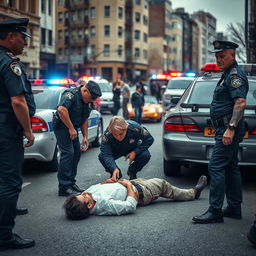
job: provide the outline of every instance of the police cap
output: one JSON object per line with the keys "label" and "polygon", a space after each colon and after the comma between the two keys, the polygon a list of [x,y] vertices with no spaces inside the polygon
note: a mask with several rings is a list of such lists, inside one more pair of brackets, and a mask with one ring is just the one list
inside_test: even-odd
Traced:
{"label": "police cap", "polygon": [[226,41],[216,40],[213,42],[214,50],[210,52],[214,53],[219,52],[229,49],[234,49],[234,50],[239,47],[239,45],[233,42],[229,41]]}
{"label": "police cap", "polygon": [[97,97],[100,97],[102,95],[101,90],[99,86],[96,82],[90,80],[86,85],[86,86],[90,92],[91,95],[94,101]]}
{"label": "police cap", "polygon": [[0,32],[18,32],[26,36],[31,38],[31,36],[25,31],[27,31],[27,27],[29,20],[28,18],[19,18],[15,19],[11,19],[2,21],[0,21]]}

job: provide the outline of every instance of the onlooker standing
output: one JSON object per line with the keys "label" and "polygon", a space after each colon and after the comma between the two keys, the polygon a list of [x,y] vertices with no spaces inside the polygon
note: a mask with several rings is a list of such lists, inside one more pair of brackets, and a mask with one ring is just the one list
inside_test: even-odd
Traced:
{"label": "onlooker standing", "polygon": [[123,99],[122,103],[123,115],[124,119],[129,119],[129,114],[127,106],[129,102],[130,98],[130,88],[128,84],[126,83],[124,83],[122,87],[122,93]]}
{"label": "onlooker standing", "polygon": [[[30,117],[34,115],[36,109],[30,83],[28,80],[22,64],[16,55],[22,54],[24,48],[27,44],[26,37],[31,37],[26,32],[29,19],[25,18],[6,20],[0,22],[0,105],[0,188],[0,250],[11,249],[20,249],[34,246],[36,242],[32,239],[23,239],[12,232],[15,222],[17,202],[22,185],[22,179],[21,175],[24,156],[24,146],[27,147],[34,145],[34,136],[31,129]],[[23,146],[23,135],[28,141]]]}
{"label": "onlooker standing", "polygon": [[121,85],[120,81],[117,81],[113,83],[113,87],[112,89],[113,93],[113,97],[114,107],[112,112],[113,116],[117,115],[121,107],[120,97],[121,93]]}
{"label": "onlooker standing", "polygon": [[135,121],[140,124],[141,124],[142,108],[143,110],[144,102],[144,96],[142,92],[142,89],[140,85],[136,85],[136,90],[132,95],[131,99],[132,107],[134,108],[135,112]]}

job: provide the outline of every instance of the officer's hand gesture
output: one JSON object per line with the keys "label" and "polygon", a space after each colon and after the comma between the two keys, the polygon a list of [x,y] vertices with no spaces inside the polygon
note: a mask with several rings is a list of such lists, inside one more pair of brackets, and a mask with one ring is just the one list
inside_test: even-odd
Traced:
{"label": "officer's hand gesture", "polygon": [[115,182],[119,179],[120,175],[119,177],[120,173],[119,175],[119,169],[116,168],[113,172],[111,179]]}
{"label": "officer's hand gesture", "polygon": [[71,129],[69,129],[70,139],[73,140],[77,138],[77,131],[73,128]]}
{"label": "officer's hand gesture", "polygon": [[227,129],[226,130],[223,135],[222,142],[225,146],[226,144],[226,146],[231,144],[232,143],[235,132],[235,130]]}
{"label": "officer's hand gesture", "polygon": [[24,131],[24,136],[26,137],[27,141],[24,145],[24,147],[29,147],[33,145],[34,143],[35,138],[32,132],[33,131]]}
{"label": "officer's hand gesture", "polygon": [[126,155],[125,159],[127,160],[127,158],[129,162],[128,163],[129,165],[133,163],[136,156],[136,153],[134,151],[130,152],[130,153]]}

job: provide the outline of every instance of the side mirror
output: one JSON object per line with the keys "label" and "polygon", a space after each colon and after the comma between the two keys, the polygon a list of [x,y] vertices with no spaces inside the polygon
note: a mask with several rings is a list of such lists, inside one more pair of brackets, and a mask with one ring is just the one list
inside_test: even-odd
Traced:
{"label": "side mirror", "polygon": [[166,85],[162,85],[161,88],[163,90],[167,89],[166,88]]}
{"label": "side mirror", "polygon": [[174,97],[171,99],[171,103],[175,104],[175,105],[179,102],[180,98],[181,97]]}

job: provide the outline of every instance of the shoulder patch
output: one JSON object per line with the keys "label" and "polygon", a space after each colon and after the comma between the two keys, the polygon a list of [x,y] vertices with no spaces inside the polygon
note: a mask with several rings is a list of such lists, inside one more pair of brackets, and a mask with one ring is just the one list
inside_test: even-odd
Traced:
{"label": "shoulder patch", "polygon": [[236,68],[232,68],[232,71],[231,69],[230,74],[237,74],[237,69]]}
{"label": "shoulder patch", "polygon": [[14,62],[10,64],[10,67],[12,71],[15,75],[20,76],[22,75],[22,70],[19,64],[20,63]]}
{"label": "shoulder patch", "polygon": [[231,78],[231,85],[236,88],[240,87],[242,84],[242,79],[240,77],[236,76],[235,76]]}
{"label": "shoulder patch", "polygon": [[74,96],[74,94],[70,92],[66,92],[68,93],[65,93],[65,98],[69,100],[73,98]]}
{"label": "shoulder patch", "polygon": [[141,127],[141,134],[145,136],[149,135],[149,133],[147,129],[145,127]]}

